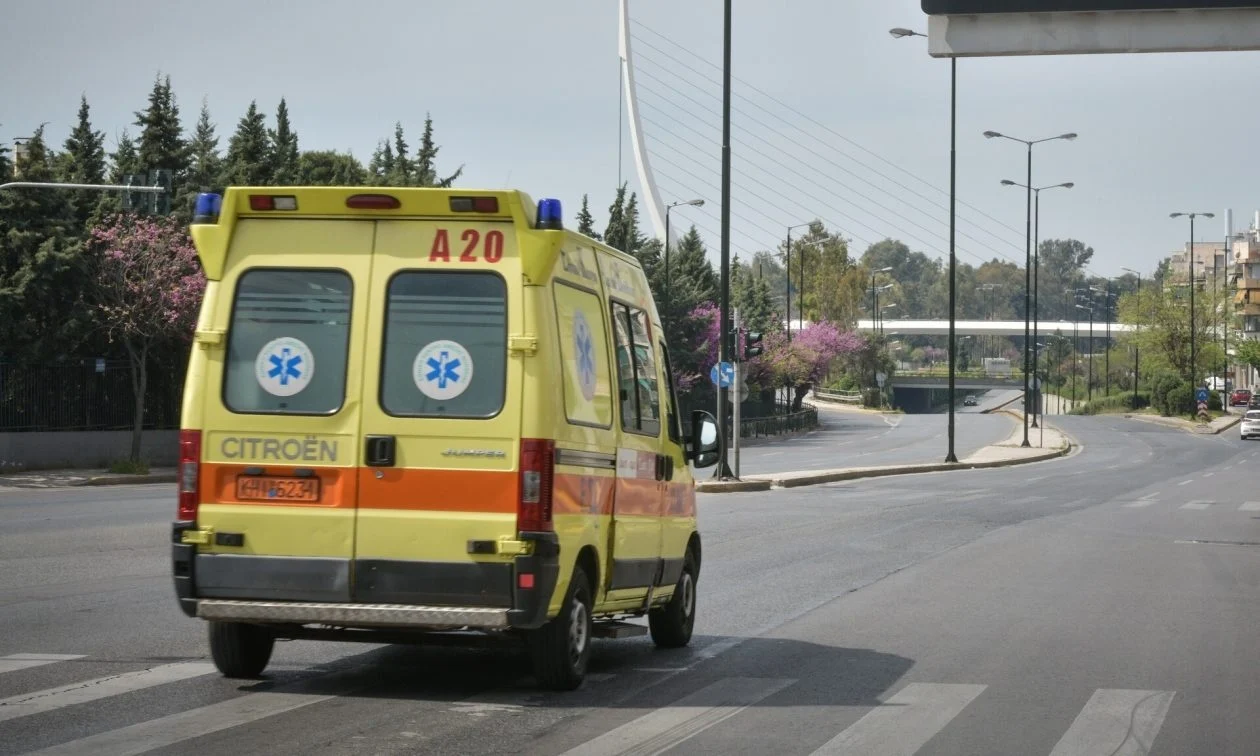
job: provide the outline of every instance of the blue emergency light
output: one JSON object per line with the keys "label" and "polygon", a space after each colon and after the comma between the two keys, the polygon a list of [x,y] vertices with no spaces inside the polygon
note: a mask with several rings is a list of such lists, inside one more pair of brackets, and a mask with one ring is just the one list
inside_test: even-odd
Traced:
{"label": "blue emergency light", "polygon": [[536,228],[542,230],[563,230],[562,209],[560,199],[541,199],[538,204],[538,208]]}
{"label": "blue emergency light", "polygon": [[221,210],[222,196],[217,193],[198,193],[195,204],[193,222],[195,224],[212,224],[217,222]]}

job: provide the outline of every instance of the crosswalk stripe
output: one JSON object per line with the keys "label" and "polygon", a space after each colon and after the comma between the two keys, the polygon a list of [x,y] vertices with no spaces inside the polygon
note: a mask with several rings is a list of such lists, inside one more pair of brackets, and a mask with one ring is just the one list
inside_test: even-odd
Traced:
{"label": "crosswalk stripe", "polygon": [[912,756],[986,689],[986,685],[911,683],[814,752],[813,756]]}
{"label": "crosswalk stripe", "polygon": [[61,654],[51,654],[19,653],[0,657],[0,674],[36,667],[59,662],[84,658],[83,655]]}
{"label": "crosswalk stripe", "polygon": [[1174,696],[1174,691],[1097,689],[1049,756],[1083,756],[1095,754],[1108,754],[1112,756],[1147,756],[1161,728]]}
{"label": "crosswalk stripe", "polygon": [[655,710],[566,752],[561,756],[647,756],[662,753],[754,704],[792,685],[797,680],[785,679],[736,677],[722,679],[691,694],[666,707]]}
{"label": "crosswalk stripe", "polygon": [[1245,502],[1240,506],[1239,511],[1260,511],[1260,502],[1254,501]]}
{"label": "crosswalk stripe", "polygon": [[245,694],[239,697],[72,741],[35,752],[27,756],[93,756],[106,753],[116,756],[133,756],[234,727],[245,725],[262,719],[335,698],[337,695],[311,695],[298,693],[261,692]]}
{"label": "crosswalk stripe", "polygon": [[1204,510],[1210,507],[1214,502],[1210,500],[1193,500],[1184,504],[1178,508],[1185,510]]}
{"label": "crosswalk stripe", "polygon": [[158,666],[149,669],[98,678],[16,696],[0,700],[0,721],[53,711],[69,706],[90,702],[167,683],[180,681],[208,674],[214,671],[213,664],[198,662],[183,662]]}

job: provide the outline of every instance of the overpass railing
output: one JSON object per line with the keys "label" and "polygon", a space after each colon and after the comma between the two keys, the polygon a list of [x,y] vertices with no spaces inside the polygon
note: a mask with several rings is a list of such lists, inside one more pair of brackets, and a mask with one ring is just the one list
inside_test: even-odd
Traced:
{"label": "overpass railing", "polygon": [[863,402],[862,392],[857,390],[849,391],[818,389],[814,389],[812,393],[818,399],[825,401],[859,404]]}
{"label": "overpass railing", "polygon": [[[1008,372],[996,372],[981,370],[955,370],[955,378],[998,379],[1017,381],[1023,381],[1023,370],[1012,369]],[[948,368],[930,368],[926,369],[898,371],[894,377],[894,381],[898,378],[913,378],[917,377],[948,378],[949,374]]]}

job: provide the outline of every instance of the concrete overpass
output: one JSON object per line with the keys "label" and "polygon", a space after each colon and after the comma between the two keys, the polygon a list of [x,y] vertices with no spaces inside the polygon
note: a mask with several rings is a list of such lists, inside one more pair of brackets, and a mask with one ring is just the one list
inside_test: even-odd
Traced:
{"label": "concrete overpass", "polygon": [[[1019,337],[1024,336],[1024,321],[980,320],[956,320],[955,325],[956,336],[971,335]],[[883,332],[887,334],[895,333],[903,335],[949,335],[949,320],[883,320],[880,324]],[[1081,322],[1059,321],[1040,321],[1037,326],[1039,337],[1059,331],[1065,335],[1071,334],[1074,327],[1078,329],[1078,335],[1087,336],[1090,330],[1090,321]],[[1110,332],[1113,337],[1134,330],[1133,324],[1110,323]],[[1106,322],[1094,321],[1093,332],[1095,338],[1106,335],[1108,327]],[[857,330],[861,332],[871,332],[875,330],[870,319],[857,321]]]}

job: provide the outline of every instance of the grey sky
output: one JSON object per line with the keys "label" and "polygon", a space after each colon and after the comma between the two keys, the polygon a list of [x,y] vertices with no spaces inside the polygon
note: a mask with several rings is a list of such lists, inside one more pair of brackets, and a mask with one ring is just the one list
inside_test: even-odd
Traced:
{"label": "grey sky", "polygon": [[[22,137],[47,120],[49,137],[58,145],[72,125],[80,92],[88,95],[96,127],[114,136],[135,119],[159,70],[170,75],[189,128],[206,96],[224,146],[251,98],[271,116],[280,97],[286,96],[303,148],[351,149],[363,160],[400,119],[415,144],[426,112],[432,113],[442,148],[440,169],[466,164],[463,186],[512,187],[564,200],[569,219],[585,191],[602,226],[618,174],[617,8],[614,0],[454,3],[383,0],[367,5],[321,0],[217,3],[55,0],[7,2],[0,37],[0,139]],[[1170,210],[1216,211],[1219,219],[1195,225],[1204,241],[1223,236],[1222,209],[1232,205],[1238,230],[1260,206],[1247,160],[1260,107],[1251,95],[1257,53],[963,59],[959,64],[959,197],[1008,227],[961,207],[960,240],[961,259],[1023,258],[1023,191],[998,186],[1001,178],[1023,181],[1024,158],[1021,146],[980,136],[988,128],[1032,139],[1075,130],[1081,139],[1036,148],[1034,184],[1076,181],[1077,188],[1043,196],[1041,236],[1079,238],[1096,249],[1093,271],[1114,276],[1122,265],[1146,270],[1186,241],[1187,223],[1168,219]],[[734,164],[737,172],[733,243],[738,253],[774,246],[785,226],[821,215],[863,245],[891,235],[933,255],[946,250],[948,155],[948,61],[929,58],[924,39],[891,39],[891,26],[927,27],[917,0],[791,0],[777,3],[736,1],[733,74],[819,122],[824,129],[738,85],[769,112],[736,100]],[[651,153],[666,199],[706,198],[704,210],[675,210],[675,221],[718,230],[719,87],[707,80],[721,59],[721,0],[634,1],[635,36],[659,49],[636,46]],[[934,190],[841,140],[836,133],[929,182]],[[849,160],[846,153],[932,200],[921,199]],[[751,122],[752,117],[780,129],[809,152]],[[628,146],[621,173],[636,184]],[[665,52],[697,69],[694,73],[665,57]],[[715,256],[718,238],[705,235]]]}

